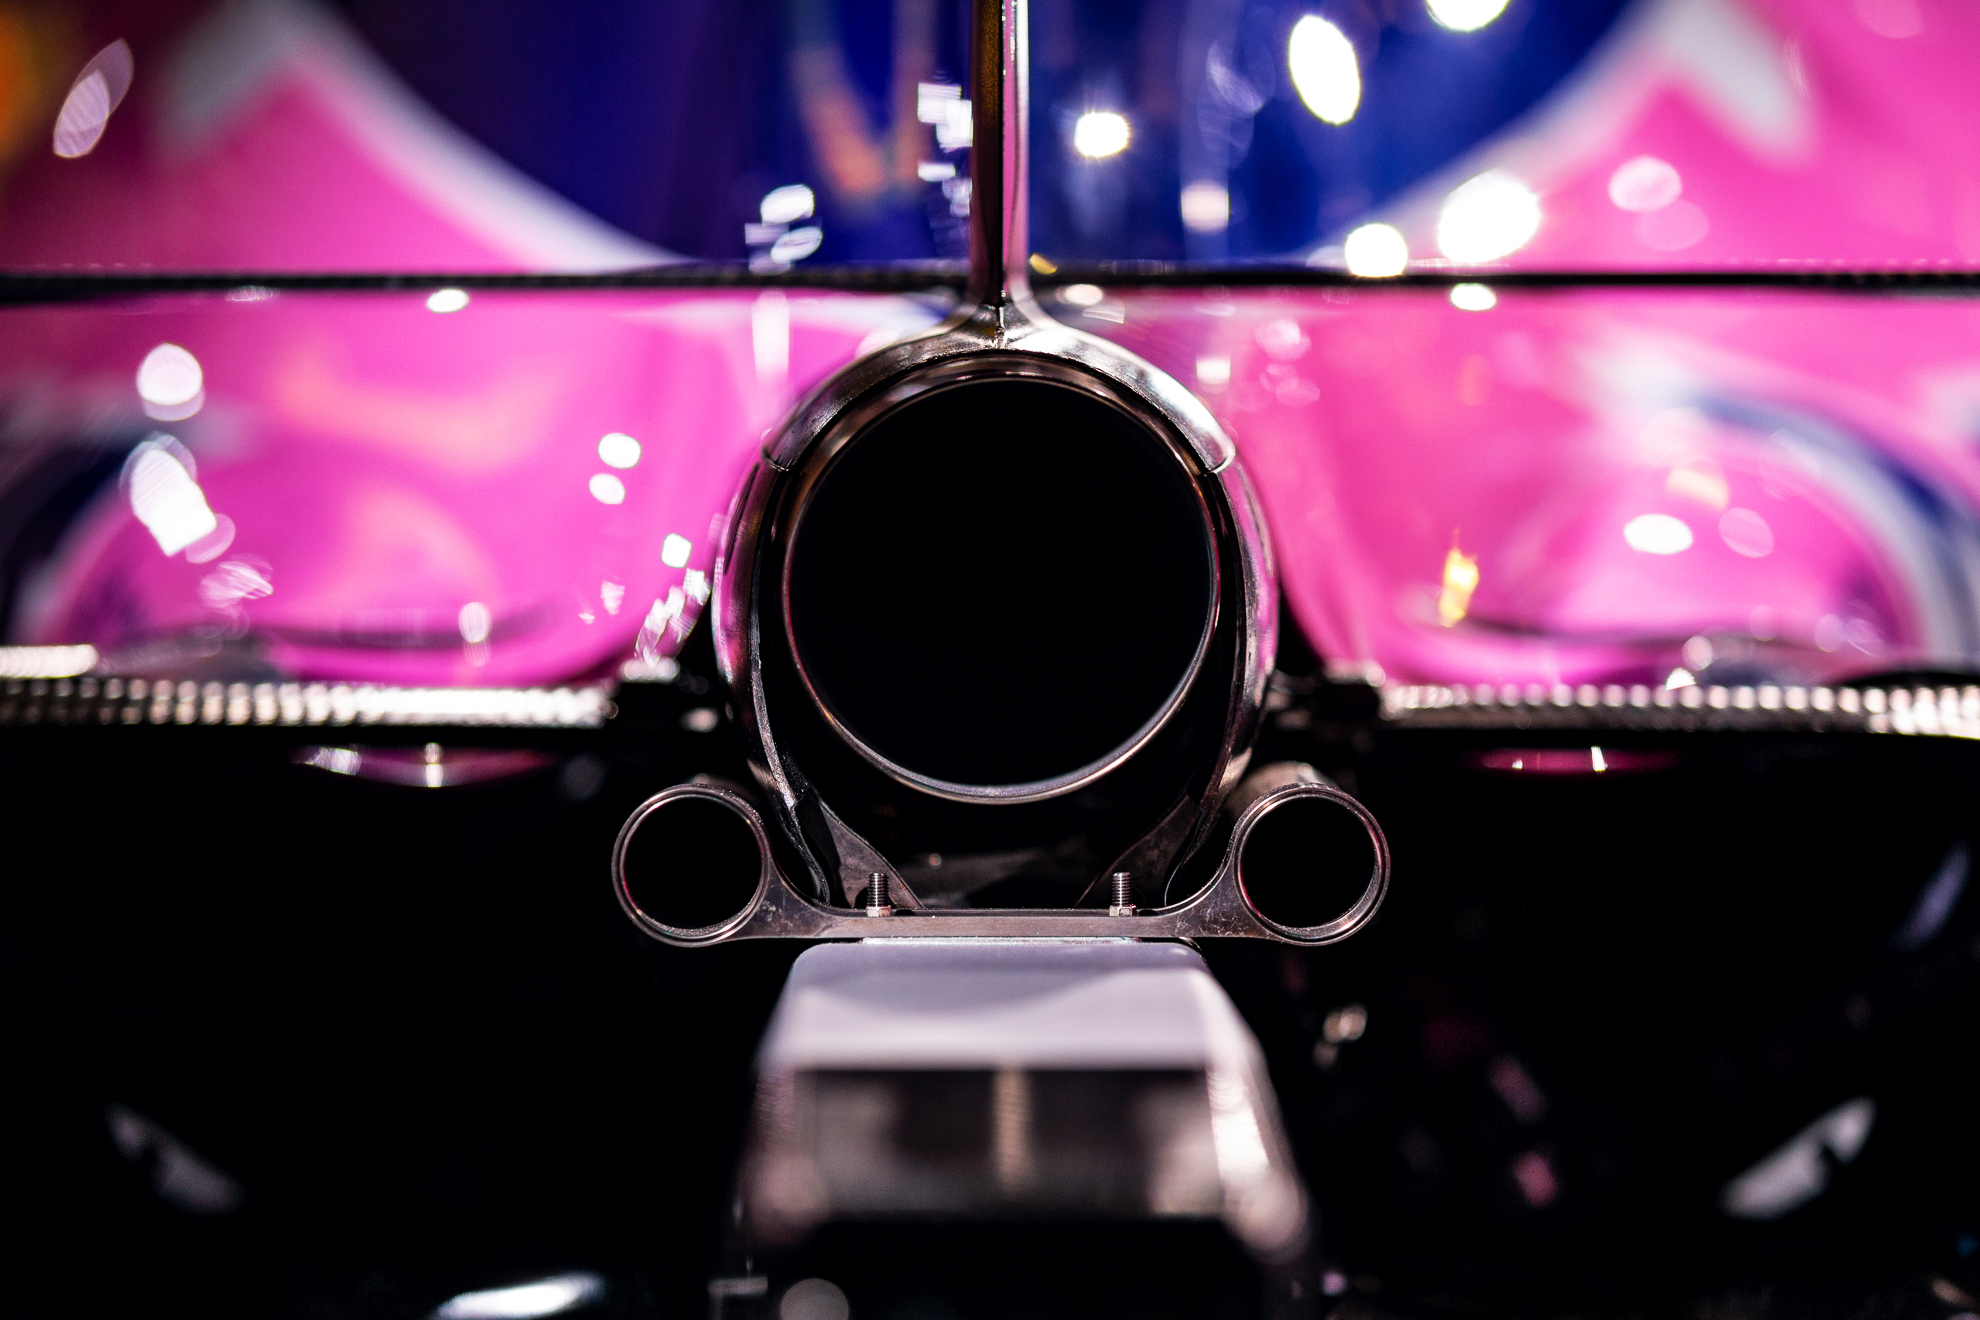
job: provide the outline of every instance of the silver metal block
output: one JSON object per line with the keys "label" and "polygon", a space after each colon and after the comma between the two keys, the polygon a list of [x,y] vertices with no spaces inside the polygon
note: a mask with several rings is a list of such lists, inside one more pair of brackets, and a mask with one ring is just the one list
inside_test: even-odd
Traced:
{"label": "silver metal block", "polygon": [[827,1222],[850,1220],[1220,1219],[1238,1241],[1265,1262],[1295,1256],[1308,1239],[1308,1211],[1257,1043],[1194,949],[1176,943],[1034,939],[889,941],[817,946],[798,958],[761,1048],[756,1103],[743,1171],[744,1220],[752,1239],[771,1246],[791,1244]]}

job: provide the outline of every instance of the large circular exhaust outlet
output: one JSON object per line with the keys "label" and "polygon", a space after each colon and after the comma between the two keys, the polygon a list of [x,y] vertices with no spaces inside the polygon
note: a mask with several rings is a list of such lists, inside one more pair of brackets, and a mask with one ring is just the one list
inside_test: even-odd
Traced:
{"label": "large circular exhaust outlet", "polygon": [[1220,579],[1215,528],[1201,488],[1181,447],[1160,426],[1085,372],[1046,373],[1029,363],[1024,375],[974,370],[961,378],[911,385],[847,428],[798,501],[784,562],[784,612],[793,658],[805,686],[831,725],[860,755],[902,783],[954,800],[1025,802],[1070,792],[1125,761],[1177,712],[1202,666],[1216,623]]}
{"label": "large circular exhaust outlet", "polygon": [[[655,797],[629,822],[614,860],[621,902],[649,933],[678,944],[730,938],[1265,938],[1309,946],[1344,938],[1371,920],[1388,882],[1388,849],[1368,812],[1331,784],[1246,778],[1278,642],[1278,596],[1269,538],[1233,441],[1201,398],[1149,360],[1048,315],[1031,296],[1025,224],[1025,0],[973,0],[970,273],[961,303],[943,323],[862,355],[813,388],[772,432],[732,503],[714,563],[708,622],[752,782],[778,835],[776,859],[754,805],[689,785]],[[721,852],[711,865],[682,863],[683,846]],[[1201,883],[1219,838],[1224,858]]]}
{"label": "large circular exhaust outlet", "polygon": [[970,275],[961,303],[944,322],[852,361],[795,404],[738,492],[716,559],[709,618],[755,780],[812,897],[851,909],[873,874],[886,874],[896,906],[911,913],[965,907],[1028,910],[1090,906],[1121,871],[1146,906],[1209,840],[1257,732],[1277,639],[1277,592],[1261,515],[1230,438],[1201,398],[1149,361],[1047,314],[1030,295],[1025,220],[1024,0],[977,0],[973,8]]}

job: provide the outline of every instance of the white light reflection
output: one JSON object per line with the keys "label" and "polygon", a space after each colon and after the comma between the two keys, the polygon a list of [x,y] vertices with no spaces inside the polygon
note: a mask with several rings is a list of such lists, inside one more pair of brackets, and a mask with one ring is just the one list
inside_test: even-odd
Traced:
{"label": "white light reflection", "polygon": [[1471,32],[1484,28],[1500,17],[1507,7],[1510,0],[1428,0],[1427,9],[1433,20],[1446,29],[1459,32]]}
{"label": "white light reflection", "polygon": [[788,300],[782,290],[772,289],[760,294],[752,307],[751,324],[753,360],[759,385],[772,389],[782,389],[789,366],[790,344],[790,320]]}
{"label": "white light reflection", "polygon": [[158,420],[177,421],[193,416],[204,405],[203,371],[194,354],[177,344],[161,343],[152,349],[143,360],[136,374],[136,385],[145,413]]}
{"label": "white light reflection", "polygon": [[1948,852],[1938,871],[1922,891],[1914,908],[1892,940],[1893,946],[1901,950],[1915,950],[1930,942],[1943,928],[1957,907],[1967,883],[1971,860],[1966,844],[1960,842]]}
{"label": "white light reflection", "polygon": [[599,459],[611,467],[623,470],[636,466],[640,459],[642,451],[640,443],[634,438],[626,434],[614,432],[601,437],[598,447]]}
{"label": "white light reflection", "polygon": [[543,1279],[510,1287],[461,1293],[440,1306],[433,1314],[435,1320],[531,1320],[568,1311],[596,1300],[605,1293],[604,1280],[595,1273],[577,1272]]}
{"label": "white light reflection", "polygon": [[1762,516],[1754,510],[1743,508],[1731,508],[1721,515],[1718,525],[1721,536],[1728,547],[1742,556],[1756,558],[1767,556],[1775,546],[1772,530]]}
{"label": "white light reflection", "polygon": [[925,182],[940,182],[956,178],[957,169],[954,163],[922,161],[917,163],[917,177]]}
{"label": "white light reflection", "polygon": [[112,1144],[125,1159],[145,1170],[158,1197],[180,1210],[202,1216],[226,1214],[238,1210],[247,1197],[243,1186],[154,1121],[120,1104],[110,1104],[104,1112]]}
{"label": "white light reflection", "polygon": [[1402,274],[1408,264],[1408,247],[1404,235],[1392,225],[1378,223],[1360,225],[1348,234],[1343,245],[1343,259],[1349,274],[1369,278],[1386,278]]}
{"label": "white light reflection", "polygon": [[798,261],[815,253],[822,243],[822,229],[815,226],[805,226],[791,231],[775,239],[770,248],[769,255],[773,262],[788,264]]}
{"label": "white light reflection", "polygon": [[125,485],[133,513],[154,537],[165,555],[178,554],[222,529],[193,475],[190,456],[169,436],[158,435],[139,445],[125,465]]}
{"label": "white light reflection", "polygon": [[1525,246],[1537,232],[1542,218],[1538,198],[1523,182],[1505,170],[1492,169],[1471,178],[1450,191],[1440,211],[1436,233],[1438,248],[1446,258],[1465,264],[1477,264],[1497,260]]}
{"label": "white light reflection", "polygon": [[1642,515],[1629,521],[1623,530],[1624,539],[1631,548],[1644,553],[1660,555],[1673,555],[1689,549],[1695,541],[1690,526],[1672,515],[1654,513]]}
{"label": "white light reflection", "polygon": [[802,183],[781,186],[766,193],[759,206],[762,223],[769,225],[787,225],[814,215],[815,197],[812,189]]}
{"label": "white light reflection", "polygon": [[1702,209],[1691,202],[1681,200],[1641,216],[1635,226],[1637,237],[1648,247],[1661,252],[1676,252],[1694,246],[1710,233],[1710,220]]}
{"label": "white light reflection", "polygon": [[1288,66],[1296,90],[1309,111],[1328,124],[1343,125],[1353,119],[1361,99],[1362,85],[1355,51],[1341,30],[1324,18],[1310,14],[1296,22],[1288,41]]}
{"label": "white light reflection", "polygon": [[608,505],[622,504],[626,497],[626,487],[621,479],[610,473],[598,473],[591,477],[588,486],[590,494],[599,502]]}
{"label": "white light reflection", "polygon": [[688,627],[686,616],[687,595],[682,587],[672,587],[664,597],[656,598],[635,640],[635,656],[641,663],[658,666],[664,658],[661,649],[670,637],[677,642],[685,635]]}
{"label": "white light reflection", "polygon": [[1354,1003],[1330,1012],[1324,1020],[1322,1033],[1327,1043],[1338,1044],[1359,1040],[1365,1033],[1368,1022],[1368,1014],[1364,1005]]}
{"label": "white light reflection", "polygon": [[682,568],[688,563],[692,550],[691,542],[686,538],[678,534],[668,534],[663,541],[661,551],[661,559],[663,564],[671,568]]}
{"label": "white light reflection", "polygon": [[354,748],[318,746],[303,758],[303,763],[336,774],[354,776],[358,774],[362,766],[362,754]]}
{"label": "white light reflection", "polygon": [[1297,320],[1290,318],[1279,318],[1259,326],[1254,333],[1254,340],[1268,356],[1279,362],[1297,361],[1311,349],[1311,341]]}
{"label": "white light reflection", "polygon": [[1717,511],[1726,510],[1730,499],[1730,485],[1719,465],[1709,459],[1695,458],[1678,464],[1665,479],[1665,490],[1669,494],[1695,500]]}
{"label": "white light reflection", "polygon": [[1058,293],[1059,299],[1067,304],[1084,308],[1096,306],[1104,299],[1104,292],[1100,287],[1092,284],[1079,283],[1064,286]]}
{"label": "white light reflection", "polygon": [[807,1278],[792,1285],[781,1298],[778,1308],[778,1320],[849,1320],[850,1306],[845,1293],[830,1281],[820,1278]]}
{"label": "white light reflection", "polygon": [[265,598],[274,592],[266,562],[249,562],[244,559],[224,561],[199,582],[197,592],[203,605],[217,611],[232,612],[245,601]]}
{"label": "white light reflection", "polygon": [[1830,1181],[1832,1165],[1850,1164],[1868,1140],[1876,1115],[1876,1102],[1866,1095],[1843,1103],[1803,1129],[1781,1147],[1727,1183],[1720,1197],[1720,1207],[1728,1217],[1761,1220],[1777,1219],[1820,1195]]}
{"label": "white light reflection", "polygon": [[446,314],[460,311],[467,307],[470,301],[469,296],[465,290],[450,287],[436,290],[426,299],[426,306],[432,312]]}
{"label": "white light reflection", "polygon": [[1075,152],[1088,159],[1102,159],[1120,154],[1131,142],[1131,130],[1128,120],[1118,113],[1110,111],[1089,111],[1080,115],[1074,125],[1072,144]]}
{"label": "white light reflection", "polygon": [[206,563],[224,553],[232,546],[237,530],[233,520],[224,514],[215,514],[216,526],[214,531],[196,541],[185,550],[185,559],[191,563]]}
{"label": "white light reflection", "polygon": [[77,158],[89,153],[101,139],[110,117],[128,91],[134,71],[132,52],[121,38],[101,51],[86,64],[75,80],[59,112],[53,135],[53,153],[62,158]]}
{"label": "white light reflection", "polygon": [[1221,389],[1228,385],[1231,375],[1231,362],[1229,357],[1224,355],[1198,357],[1195,369],[1197,381],[1206,388]]}
{"label": "white light reflection", "polygon": [[1476,283],[1462,283],[1451,287],[1449,298],[1451,303],[1456,309],[1473,312],[1483,312],[1493,309],[1498,301],[1495,292],[1487,285]]}
{"label": "white light reflection", "polygon": [[1220,1069],[1212,1069],[1207,1077],[1211,1110],[1211,1136],[1218,1167],[1227,1182],[1243,1183],[1256,1179],[1268,1171],[1270,1160],[1245,1080]]}
{"label": "white light reflection", "polygon": [[1855,9],[1859,20],[1875,34],[1890,39],[1905,39],[1918,35],[1924,28],[1923,14],[1916,0],[1856,0]]}
{"label": "white light reflection", "polygon": [[1669,205],[1682,195],[1682,180],[1676,169],[1666,161],[1653,156],[1644,155],[1627,160],[1612,173],[1608,186],[1608,196],[1617,207],[1630,212],[1650,212]]}
{"label": "white light reflection", "polygon": [[1228,229],[1230,214],[1230,199],[1228,190],[1224,185],[1209,181],[1198,181],[1185,186],[1180,193],[1179,206],[1185,228],[1195,233],[1218,233]]}
{"label": "white light reflection", "polygon": [[86,674],[97,665],[100,657],[96,648],[87,644],[63,646],[0,646],[0,678],[66,678]]}
{"label": "white light reflection", "polygon": [[972,102],[961,97],[961,88],[957,85],[921,83],[917,85],[917,120],[934,126],[938,147],[945,151],[954,151],[970,147],[973,137]]}
{"label": "white light reflection", "polygon": [[486,604],[479,602],[469,602],[461,607],[457,619],[458,629],[463,641],[471,645],[487,642],[492,628],[492,613]]}

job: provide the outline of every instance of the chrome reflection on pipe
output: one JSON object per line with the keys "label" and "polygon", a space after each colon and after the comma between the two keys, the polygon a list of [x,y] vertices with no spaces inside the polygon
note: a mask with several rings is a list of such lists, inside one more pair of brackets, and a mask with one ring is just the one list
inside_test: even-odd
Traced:
{"label": "chrome reflection on pipe", "polygon": [[1275,933],[1295,942],[1313,944],[1337,943],[1371,921],[1386,894],[1391,861],[1385,836],[1374,816],[1357,800],[1329,783],[1297,780],[1259,794],[1238,817],[1226,860],[1249,910]]}
{"label": "chrome reflection on pipe", "polygon": [[[781,575],[781,620],[801,683],[841,739],[888,776],[937,796],[957,801],[1028,802],[1068,793],[1111,771],[1152,739],[1186,702],[1214,640],[1224,556],[1196,464],[1160,416],[1100,374],[1029,356],[994,354],[933,366],[847,410],[793,478]],[[1028,637],[1042,644],[1038,655],[1025,655]]]}
{"label": "chrome reflection on pipe", "polygon": [[[826,906],[794,890],[771,861],[761,817],[741,795],[718,785],[690,784],[667,790],[641,806],[621,832],[613,864],[621,904],[642,930],[668,943],[685,946],[753,938],[878,939],[957,937],[1012,939],[1120,938],[1135,939],[1257,938],[1314,947],[1344,940],[1373,920],[1387,891],[1391,857],[1375,818],[1355,799],[1330,784],[1294,781],[1263,793],[1238,817],[1220,869],[1206,886],[1181,903],[1153,909],[893,909],[886,912]],[[725,871],[718,868],[723,852],[709,814],[696,821],[660,814],[689,798],[714,805],[747,828],[728,831],[735,848]],[[657,814],[661,831],[653,836],[656,860],[642,866],[628,846]],[[1358,874],[1363,861],[1370,866],[1357,894],[1336,904],[1331,879]],[[758,866],[754,891],[732,912],[753,858]],[[688,909],[668,910],[677,890],[689,896]],[[714,871],[694,869],[704,855],[719,864]]]}
{"label": "chrome reflection on pipe", "polygon": [[[773,885],[748,930],[761,935],[768,912],[828,895],[843,922],[876,869],[925,935],[938,920],[978,934],[989,913],[930,913],[872,837],[935,856],[954,839],[993,855],[1031,847],[1030,831],[1087,835],[1152,898],[1216,835],[1225,797],[1241,775],[1257,729],[1276,646],[1278,590],[1259,505],[1215,416],[1180,382],[1123,348],[1053,319],[1030,295],[1025,224],[1026,5],[1023,0],[974,0],[972,23],[971,277],[964,302],[944,324],[861,357],[818,386],[771,434],[732,506],[717,554],[708,622],[766,813],[804,870],[798,892]],[[815,936],[818,918],[793,908],[782,916]],[[1114,792],[1083,793],[1105,777]]]}
{"label": "chrome reflection on pipe", "polygon": [[676,946],[708,945],[730,937],[757,911],[768,888],[781,883],[771,858],[770,844],[761,816],[742,794],[719,784],[699,782],[674,786],[650,798],[631,814],[616,839],[612,860],[615,891],[625,913],[647,933]]}

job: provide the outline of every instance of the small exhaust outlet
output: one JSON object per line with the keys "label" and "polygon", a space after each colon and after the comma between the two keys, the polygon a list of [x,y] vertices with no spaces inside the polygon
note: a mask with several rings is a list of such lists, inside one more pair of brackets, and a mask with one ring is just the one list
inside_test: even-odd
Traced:
{"label": "small exhaust outlet", "polygon": [[1331,784],[1302,778],[1274,786],[1247,803],[1234,829],[1232,848],[1240,890],[1246,904],[1268,927],[1306,943],[1330,943],[1354,932],[1371,920],[1387,890],[1390,868],[1389,848],[1378,822],[1360,802]]}
{"label": "small exhaust outlet", "polygon": [[759,813],[740,793],[716,783],[691,783],[674,786],[650,798],[632,813],[617,838],[612,861],[615,889],[622,908],[639,925],[668,944],[697,945],[718,941],[741,925],[758,906],[775,875],[767,833]]}

